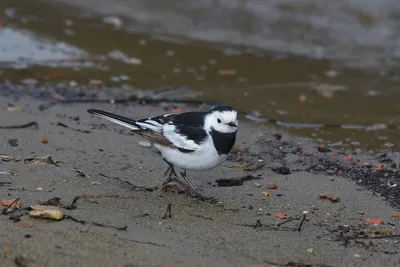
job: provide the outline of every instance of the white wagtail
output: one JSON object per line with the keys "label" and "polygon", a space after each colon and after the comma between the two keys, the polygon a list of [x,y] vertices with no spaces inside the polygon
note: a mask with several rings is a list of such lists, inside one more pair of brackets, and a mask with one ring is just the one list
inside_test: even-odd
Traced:
{"label": "white wagtail", "polygon": [[139,135],[151,141],[153,146],[159,150],[164,160],[169,166],[165,174],[169,173],[170,180],[173,173],[177,179],[174,166],[181,168],[181,175],[193,191],[198,198],[204,199],[195,189],[186,176],[186,170],[194,170],[199,171],[212,169],[217,166],[225,160],[234,145],[238,126],[237,117],[237,113],[233,108],[226,106],[217,106],[206,112],[188,112],[177,114],[168,114],[135,120],[101,110],[89,109],[88,112],[96,116],[113,122],[126,127],[132,130]]}

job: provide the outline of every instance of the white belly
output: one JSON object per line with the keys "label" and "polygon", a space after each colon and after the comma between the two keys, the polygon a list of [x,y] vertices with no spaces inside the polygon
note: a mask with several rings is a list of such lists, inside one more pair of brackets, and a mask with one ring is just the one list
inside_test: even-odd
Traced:
{"label": "white belly", "polygon": [[221,163],[227,159],[227,155],[218,155],[218,154],[212,142],[206,142],[194,152],[184,153],[172,148],[166,147],[156,144],[153,145],[158,149],[159,149],[164,159],[165,159],[173,165],[182,169],[191,170],[208,170],[213,168],[217,166]]}

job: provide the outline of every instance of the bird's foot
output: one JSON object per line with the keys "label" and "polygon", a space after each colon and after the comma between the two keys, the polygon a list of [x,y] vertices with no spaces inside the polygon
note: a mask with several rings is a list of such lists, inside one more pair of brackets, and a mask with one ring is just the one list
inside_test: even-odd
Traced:
{"label": "bird's foot", "polygon": [[179,179],[175,177],[169,177],[162,185],[162,191],[167,192],[165,191],[171,190],[172,192],[179,193],[185,193],[190,192],[191,188],[185,183]]}
{"label": "bird's foot", "polygon": [[172,192],[177,193],[184,193],[189,196],[191,197],[200,199],[202,201],[206,201],[212,203],[216,203],[216,199],[215,199],[211,197],[205,197],[199,193],[195,190],[192,189],[188,184],[181,180],[175,177],[169,177],[162,185],[162,186],[161,190],[165,192],[169,190]]}

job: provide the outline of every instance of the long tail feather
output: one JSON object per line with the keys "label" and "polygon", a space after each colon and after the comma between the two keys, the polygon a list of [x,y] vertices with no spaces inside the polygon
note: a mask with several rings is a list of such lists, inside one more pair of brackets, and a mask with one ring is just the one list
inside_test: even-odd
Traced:
{"label": "long tail feather", "polygon": [[105,111],[94,109],[88,109],[87,112],[96,116],[110,121],[115,123],[126,127],[132,130],[142,130],[142,129],[137,123],[136,125],[136,121],[129,118],[114,114]]}

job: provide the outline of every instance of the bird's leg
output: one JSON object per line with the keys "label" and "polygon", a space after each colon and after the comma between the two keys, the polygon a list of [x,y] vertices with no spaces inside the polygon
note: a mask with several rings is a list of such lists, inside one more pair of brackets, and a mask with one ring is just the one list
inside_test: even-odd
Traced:
{"label": "bird's leg", "polygon": [[169,166],[164,174],[165,177],[169,171],[169,178],[171,178],[172,174],[176,176],[174,177],[178,177],[178,176],[175,171],[174,168],[173,164],[172,164],[166,160],[164,159],[163,159]]}
{"label": "bird's leg", "polygon": [[[169,166],[164,175],[165,177],[169,172],[169,176],[168,178],[162,185],[162,190],[165,191],[169,188],[179,193],[190,191],[190,189],[187,184],[182,181],[178,178],[178,176],[175,171],[173,164],[164,159],[163,159]],[[171,177],[174,175],[176,177]]]}
{"label": "bird's leg", "polygon": [[181,175],[187,183],[192,191],[195,193],[196,197],[197,197],[202,200],[206,200],[204,199],[206,198],[199,193],[197,191],[194,187],[189,180],[186,175],[186,170],[180,172]]}

